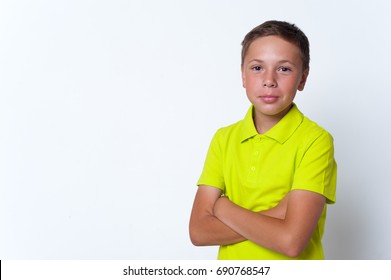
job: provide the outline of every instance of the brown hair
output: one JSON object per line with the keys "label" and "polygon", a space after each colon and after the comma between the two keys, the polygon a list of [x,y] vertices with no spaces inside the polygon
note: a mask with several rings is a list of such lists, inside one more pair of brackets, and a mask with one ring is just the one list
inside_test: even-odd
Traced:
{"label": "brown hair", "polygon": [[309,68],[310,55],[309,50],[309,43],[308,39],[304,33],[295,25],[287,22],[281,21],[271,20],[273,21],[267,21],[256,27],[249,32],[244,38],[242,42],[241,63],[243,65],[245,56],[252,42],[261,37],[271,36],[273,35],[278,36],[287,41],[294,44],[300,49],[303,63],[303,71]]}

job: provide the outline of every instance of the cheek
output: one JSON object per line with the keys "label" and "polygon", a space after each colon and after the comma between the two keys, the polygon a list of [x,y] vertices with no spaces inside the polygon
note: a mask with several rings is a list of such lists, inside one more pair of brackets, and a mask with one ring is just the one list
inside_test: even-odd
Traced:
{"label": "cheek", "polygon": [[247,84],[248,84],[247,77],[247,76],[242,74],[242,78],[241,76],[242,80],[242,84],[245,89]]}
{"label": "cheek", "polygon": [[284,80],[280,82],[280,86],[281,85],[287,89],[295,89],[295,91],[298,87],[300,83],[300,81],[294,78],[290,78],[288,79],[284,79]]}
{"label": "cheek", "polygon": [[247,77],[243,78],[242,82],[244,87],[247,88],[252,88],[257,86],[257,79],[256,79],[252,77],[246,76]]}

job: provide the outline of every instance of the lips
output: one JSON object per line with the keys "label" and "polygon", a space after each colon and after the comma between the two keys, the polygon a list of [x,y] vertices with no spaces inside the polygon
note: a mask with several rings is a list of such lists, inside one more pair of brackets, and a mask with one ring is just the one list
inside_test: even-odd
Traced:
{"label": "lips", "polygon": [[260,98],[263,102],[268,104],[275,103],[278,99],[280,97],[276,96],[268,95],[266,96],[260,96]]}

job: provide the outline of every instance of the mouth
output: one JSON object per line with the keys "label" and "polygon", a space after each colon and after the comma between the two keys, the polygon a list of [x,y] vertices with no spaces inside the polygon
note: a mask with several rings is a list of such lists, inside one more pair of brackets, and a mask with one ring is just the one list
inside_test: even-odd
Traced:
{"label": "mouth", "polygon": [[279,98],[278,96],[274,96],[268,95],[266,96],[260,96],[260,98],[264,103],[271,104],[276,102]]}

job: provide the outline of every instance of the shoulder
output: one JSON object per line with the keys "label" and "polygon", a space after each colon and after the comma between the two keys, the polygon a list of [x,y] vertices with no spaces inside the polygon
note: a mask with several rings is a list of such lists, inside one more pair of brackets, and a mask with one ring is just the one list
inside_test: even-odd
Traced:
{"label": "shoulder", "polygon": [[254,125],[252,114],[253,109],[252,105],[248,110],[244,118],[243,119],[236,122],[227,126],[219,128],[214,136],[225,141],[232,140],[236,141],[237,140],[240,142],[244,140],[257,134],[257,132]]}
{"label": "shoulder", "polygon": [[238,137],[242,121],[239,121],[235,123],[227,126],[221,127],[216,131],[212,139],[211,144],[211,148],[212,146],[215,150],[224,151],[230,144],[228,143],[232,143],[236,142],[235,140],[241,138],[239,137]]}
{"label": "shoulder", "polygon": [[320,161],[327,165],[329,163],[333,162],[334,152],[334,140],[331,134],[324,128],[306,117],[304,117],[302,123],[298,129],[295,137],[295,141],[297,149],[297,163],[302,166],[304,162],[305,163],[310,163],[309,166],[312,166],[311,170],[316,167],[316,162]]}
{"label": "shoulder", "polygon": [[233,135],[238,134],[243,124],[243,120],[240,120],[235,123],[222,127],[221,127],[216,131],[215,135],[220,138],[227,138]]}
{"label": "shoulder", "polygon": [[333,136],[323,127],[314,121],[305,116],[304,115],[302,123],[299,127],[298,132],[299,132],[299,136],[308,141],[305,141],[310,143],[316,141],[321,141],[332,145],[334,141]]}

